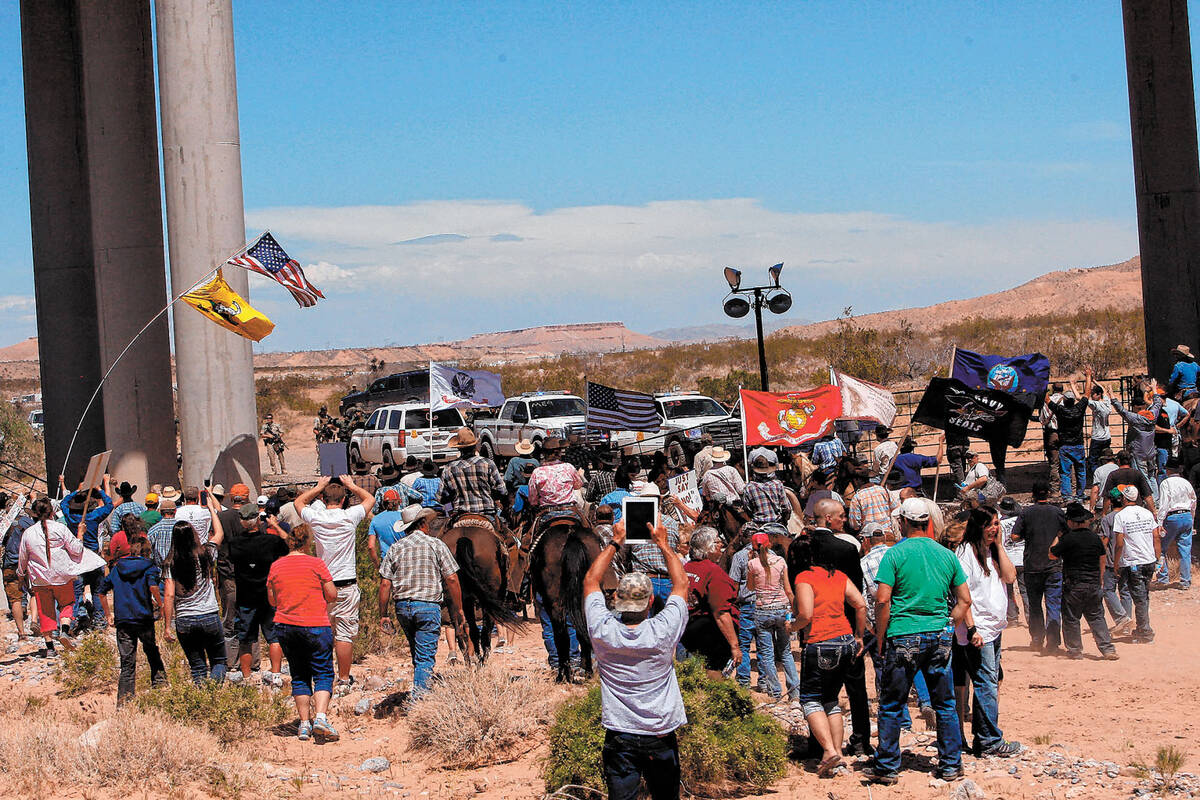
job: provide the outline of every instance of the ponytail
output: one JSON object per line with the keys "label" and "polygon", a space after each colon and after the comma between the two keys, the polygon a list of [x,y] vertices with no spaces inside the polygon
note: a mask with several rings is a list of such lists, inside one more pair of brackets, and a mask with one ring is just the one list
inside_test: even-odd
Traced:
{"label": "ponytail", "polygon": [[769,576],[769,570],[768,557],[770,549],[769,541],[768,543],[758,545],[758,556],[760,563]]}
{"label": "ponytail", "polygon": [[41,526],[45,540],[46,563],[48,567],[51,562],[51,549],[50,536],[47,521],[52,515],[53,511],[53,506],[48,498],[42,497],[35,501],[32,505],[30,510],[32,516]]}

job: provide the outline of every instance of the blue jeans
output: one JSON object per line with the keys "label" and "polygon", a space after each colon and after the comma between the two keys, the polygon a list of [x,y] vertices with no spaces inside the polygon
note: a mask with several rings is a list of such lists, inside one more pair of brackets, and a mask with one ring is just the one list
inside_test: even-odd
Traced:
{"label": "blue jeans", "polygon": [[1133,634],[1136,637],[1153,637],[1154,632],[1150,625],[1149,612],[1150,601],[1149,590],[1149,583],[1156,566],[1152,563],[1132,566],[1121,567],[1120,572],[1121,581],[1126,585],[1131,596],[1136,624]]}
{"label": "blue jeans", "polygon": [[1042,647],[1043,643],[1052,648],[1058,648],[1061,643],[1061,608],[1062,574],[1060,570],[1044,572],[1031,572],[1026,569],[1025,579],[1030,605],[1027,614],[1027,618],[1032,645],[1036,648]]}
{"label": "blue jeans", "polygon": [[[1162,541],[1162,552],[1164,557],[1171,543],[1176,543],[1180,559],[1180,577],[1181,585],[1185,588],[1190,587],[1191,579],[1191,556],[1193,527],[1194,521],[1191,512],[1182,512],[1168,515],[1163,522],[1164,534]],[[1170,576],[1165,558],[1157,576],[1158,581],[1164,583],[1168,582]]]}
{"label": "blue jeans", "polygon": [[441,625],[441,604],[432,602],[397,599],[395,603],[396,621],[404,632],[408,641],[414,668],[413,681],[413,696],[418,696],[428,690],[435,663]]}
{"label": "blue jeans", "polygon": [[[555,670],[559,669],[557,650],[554,639],[553,631],[550,617],[543,607],[540,595],[534,595],[535,609],[541,624],[543,641],[548,654],[548,662],[551,669]],[[580,652],[577,638],[573,624],[568,617],[567,625],[570,647],[570,658],[573,663],[578,662],[580,658]]]}
{"label": "blue jeans", "polygon": [[1075,497],[1082,501],[1086,487],[1085,481],[1086,467],[1084,445],[1064,445],[1060,447],[1059,453],[1061,480],[1061,493],[1064,498]]}
{"label": "blue jeans", "polygon": [[330,626],[313,627],[276,623],[275,632],[284,655],[287,659],[291,674],[292,696],[311,695],[315,692],[332,692],[334,676],[333,657],[333,632]]}
{"label": "blue jeans", "polygon": [[1131,618],[1133,613],[1132,597],[1129,592],[1128,587],[1111,567],[1106,567],[1104,578],[1104,601],[1113,620],[1114,626],[1122,623]]}
{"label": "blue jeans", "polygon": [[[864,641],[866,652],[871,658],[875,674],[875,683],[877,698],[882,696],[883,671],[884,661],[883,657],[878,651],[877,641],[873,633],[873,622],[864,634]],[[924,709],[932,705],[928,688],[923,673],[918,671],[913,675],[912,689],[917,695],[919,708]],[[912,721],[908,707],[907,700],[901,709],[901,729],[906,730],[912,730]]]}
{"label": "blue jeans", "polygon": [[[88,625],[93,628],[102,628],[108,624],[100,608],[99,588],[104,576],[104,569],[100,568],[80,574],[74,582],[74,616],[77,621],[81,618],[88,619]],[[83,604],[85,586],[90,587],[92,596],[93,606],[96,611],[95,619],[89,619]]]}
{"label": "blue jeans", "polygon": [[[756,629],[756,642],[758,657],[758,671],[764,682],[767,692],[774,698],[782,697],[782,690],[775,664],[777,656],[783,665],[789,693],[792,698],[798,697],[800,682],[797,672],[791,647],[791,637],[787,627],[787,609],[763,610],[755,608],[754,612]],[[749,661],[744,652],[749,648],[743,647],[743,665]]]}
{"label": "blue jeans", "polygon": [[961,768],[962,741],[953,689],[953,680],[949,669],[953,631],[948,627],[941,631],[889,637],[884,644],[883,680],[880,695],[878,723],[878,744],[874,758],[874,770],[879,774],[896,774],[901,764],[899,741],[901,726],[901,710],[905,707],[914,676],[919,673],[924,674],[931,696],[931,701],[937,717],[937,746],[939,758],[938,776],[954,774]]}
{"label": "blue jeans", "polygon": [[848,634],[831,639],[805,645],[802,657],[804,678],[799,690],[799,697],[805,717],[823,712],[828,716],[841,713],[838,697],[853,664],[856,645],[853,635]]}
{"label": "blue jeans", "polygon": [[220,617],[215,612],[197,616],[175,617],[175,629],[178,640],[188,662],[193,681],[198,684],[209,678],[218,682],[223,680],[227,671],[226,645]]}
{"label": "blue jeans", "polygon": [[1157,504],[1158,498],[1158,483],[1157,454],[1148,459],[1144,459],[1136,457],[1132,458],[1132,464],[1146,479],[1151,489],[1153,499]]}
{"label": "blue jeans", "polygon": [[1001,636],[985,644],[979,649],[969,644],[958,651],[965,654],[965,668],[973,686],[972,720],[973,748],[976,754],[981,754],[1003,743],[1003,735],[998,725],[998,695],[1001,649]]}
{"label": "blue jeans", "polygon": [[1158,474],[1156,483],[1160,485],[1167,476],[1165,471],[1166,465],[1170,455],[1170,451],[1165,448],[1157,448],[1157,458],[1156,465]]}
{"label": "blue jeans", "polygon": [[[738,638],[742,656],[742,660],[736,671],[736,680],[740,685],[750,687],[751,643],[755,640],[757,631],[755,605],[752,601],[745,603],[739,603],[738,632]],[[763,676],[762,653],[762,647],[760,643],[759,648],[759,666],[760,684]]]}
{"label": "blue jeans", "polygon": [[680,762],[676,732],[661,737],[626,733],[607,730],[602,751],[602,766],[609,800],[637,800],[644,777],[651,800],[678,800],[680,793]]}

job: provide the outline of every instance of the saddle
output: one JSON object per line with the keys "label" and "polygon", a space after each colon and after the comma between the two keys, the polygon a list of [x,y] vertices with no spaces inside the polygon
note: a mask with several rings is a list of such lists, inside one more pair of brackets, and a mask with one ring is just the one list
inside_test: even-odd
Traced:
{"label": "saddle", "polygon": [[544,510],[535,518],[529,534],[531,541],[527,551],[532,554],[545,534],[553,528],[563,525],[577,525],[581,527],[585,526],[584,519],[576,508],[572,507],[555,507]]}

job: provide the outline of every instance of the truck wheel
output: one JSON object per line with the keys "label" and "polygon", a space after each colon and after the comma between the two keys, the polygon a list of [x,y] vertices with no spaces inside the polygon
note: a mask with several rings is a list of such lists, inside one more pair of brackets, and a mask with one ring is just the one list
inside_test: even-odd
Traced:
{"label": "truck wheel", "polygon": [[681,443],[677,439],[668,443],[665,452],[667,459],[668,465],[675,469],[687,469],[688,467],[686,451]]}
{"label": "truck wheel", "polygon": [[389,473],[395,469],[395,463],[391,448],[389,447],[384,447],[382,451],[382,470]]}
{"label": "truck wheel", "polygon": [[480,455],[487,459],[495,461],[496,455],[494,446],[489,439],[482,439],[479,446]]}
{"label": "truck wheel", "polygon": [[362,458],[358,446],[351,446],[349,454],[351,472],[355,475],[361,475],[366,474],[368,470],[368,466]]}

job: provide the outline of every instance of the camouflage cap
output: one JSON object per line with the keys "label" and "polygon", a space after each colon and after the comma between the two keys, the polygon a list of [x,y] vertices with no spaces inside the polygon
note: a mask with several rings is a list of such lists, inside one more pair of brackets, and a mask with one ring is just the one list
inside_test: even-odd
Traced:
{"label": "camouflage cap", "polygon": [[617,613],[646,611],[653,596],[653,586],[648,576],[639,572],[632,572],[623,575],[613,596],[613,611]]}

